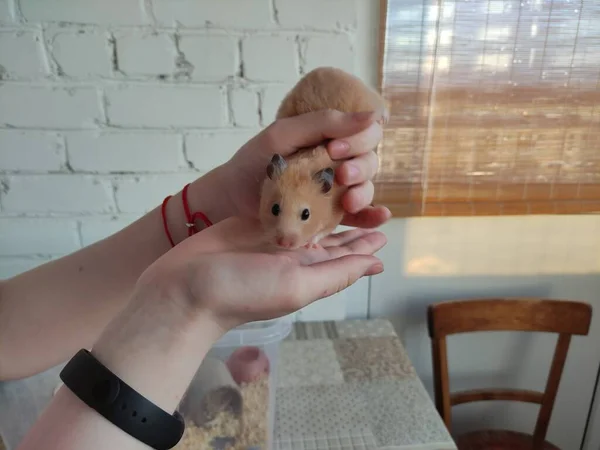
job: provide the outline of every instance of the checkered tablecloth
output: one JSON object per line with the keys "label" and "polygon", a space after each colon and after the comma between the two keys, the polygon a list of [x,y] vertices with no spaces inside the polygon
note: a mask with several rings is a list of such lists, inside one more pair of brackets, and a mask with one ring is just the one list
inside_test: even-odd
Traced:
{"label": "checkered tablecloth", "polygon": [[402,344],[389,321],[382,319],[332,322],[295,323],[291,334],[281,345],[276,400],[276,412],[274,436],[274,450],[381,450],[385,449],[420,450],[456,450],[456,446],[444,425],[421,381],[417,376]]}

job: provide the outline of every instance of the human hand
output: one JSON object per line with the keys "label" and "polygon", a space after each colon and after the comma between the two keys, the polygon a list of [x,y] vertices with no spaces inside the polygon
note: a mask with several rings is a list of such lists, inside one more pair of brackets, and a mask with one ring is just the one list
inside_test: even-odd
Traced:
{"label": "human hand", "polygon": [[386,239],[382,233],[363,229],[357,229],[327,236],[321,241],[322,247],[317,250],[271,251],[261,240],[263,235],[259,221],[255,219],[234,217],[223,221],[187,239],[186,245],[173,248],[147,269],[140,279],[136,288],[137,296],[146,297],[156,289],[166,292],[164,296],[180,306],[191,316],[203,314],[209,317],[222,333],[245,322],[275,318],[294,312],[317,300],[334,294],[348,287],[365,275],[374,275],[383,271],[383,264],[373,254],[385,245]]}
{"label": "human hand", "polygon": [[277,318],[296,311],[315,301],[345,289],[362,277],[379,273],[384,269],[381,261],[372,255],[386,244],[386,238],[381,232],[357,229],[327,236],[322,241],[322,248],[315,250],[273,251],[271,247],[263,247],[261,227],[258,219],[231,217],[186,239],[186,245],[178,245],[167,252],[146,269],[137,282],[129,302],[106,327],[92,349],[93,353],[103,364],[147,398],[166,411],[173,411],[179,403],[204,357],[216,341],[229,330],[247,322]]}
{"label": "human hand", "polygon": [[376,228],[392,217],[390,211],[384,206],[371,206],[374,194],[374,186],[371,180],[378,170],[378,156],[374,151],[382,136],[382,129],[376,113],[345,114],[338,111],[330,110],[304,114],[275,121],[243,146],[223,167],[227,198],[235,205],[236,214],[256,218],[259,207],[259,197],[261,184],[265,177],[267,165],[274,153],[278,153],[285,157],[301,148],[319,144],[328,139],[332,140],[326,145],[332,159],[344,161],[337,170],[336,176],[339,183],[349,187],[342,200],[346,213],[341,225],[365,228]]}

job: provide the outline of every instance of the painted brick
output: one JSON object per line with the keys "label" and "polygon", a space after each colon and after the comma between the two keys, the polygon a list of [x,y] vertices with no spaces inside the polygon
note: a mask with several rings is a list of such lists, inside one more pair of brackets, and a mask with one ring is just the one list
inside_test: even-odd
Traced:
{"label": "painted brick", "polygon": [[101,121],[101,115],[98,95],[94,88],[73,87],[68,89],[31,86],[11,85],[4,84],[0,86],[0,124],[19,127],[88,128],[93,127],[96,122]]}
{"label": "painted brick", "polygon": [[261,109],[263,121],[263,125],[267,125],[275,120],[276,112],[285,96],[294,85],[277,85],[275,86],[269,86],[264,89],[262,93],[262,104]]}
{"label": "painted brick", "polygon": [[182,137],[172,134],[152,133],[118,132],[114,133],[106,132],[84,132],[67,135],[67,143],[70,166],[77,171],[118,172],[154,171],[175,171],[185,166],[182,150]]}
{"label": "painted brick", "polygon": [[13,176],[8,178],[9,190],[3,197],[2,204],[5,212],[21,212],[92,213],[104,213],[114,211],[111,185],[105,180],[99,180],[91,176],[79,175],[59,175]]}
{"label": "painted brick", "polygon": [[21,11],[26,19],[31,22],[54,22],[86,24],[115,25],[140,25],[145,23],[141,7],[141,2],[137,0],[54,0],[50,1],[30,0],[20,0]]}
{"label": "painted brick", "polygon": [[137,33],[123,36],[117,36],[117,46],[118,68],[127,75],[167,75],[175,71],[176,52],[175,43],[172,37],[166,34],[148,33]]}
{"label": "painted brick", "polygon": [[254,130],[231,130],[208,133],[192,133],[186,136],[186,147],[188,160],[193,164],[195,168],[202,172],[207,172],[220,165],[228,161],[243,145],[260,132],[260,129]]}
{"label": "painted brick", "polygon": [[118,208],[121,212],[132,213],[145,213],[159,206],[167,195],[175,194],[181,190],[185,184],[193,181],[198,177],[197,173],[190,172],[175,174],[124,178],[117,181],[117,186],[116,195]]}
{"label": "painted brick", "polygon": [[159,86],[129,86],[124,88],[114,88],[106,91],[108,101],[107,110],[110,123],[115,125],[165,128],[174,127],[217,127],[222,125],[225,119],[224,96],[219,87]]}
{"label": "painted brick", "polygon": [[233,112],[234,125],[242,127],[257,127],[259,124],[258,101],[258,96],[256,91],[245,89],[234,89],[230,92],[231,100],[231,104]]}
{"label": "painted brick", "polygon": [[26,219],[18,218],[1,218],[0,223],[0,256],[13,256],[42,254],[47,255],[64,255],[79,249],[79,238],[76,221],[72,220],[45,218]]}
{"label": "painted brick", "polygon": [[108,219],[95,218],[91,219],[85,219],[81,221],[81,235],[82,245],[85,247],[97,242],[118,232],[136,220],[140,216],[134,216],[126,218],[121,216]]}
{"label": "painted brick", "polygon": [[243,40],[242,45],[242,53],[244,68],[244,74],[247,79],[257,81],[295,81],[299,78],[298,63],[298,53],[295,41],[293,37],[283,36],[254,36]]}
{"label": "painted brick", "polygon": [[338,35],[326,36],[315,36],[307,39],[305,47],[305,63],[304,70],[307,72],[320,66],[333,66],[354,74],[354,53],[352,45],[348,36],[343,34]]}
{"label": "painted brick", "polygon": [[235,75],[238,71],[239,66],[238,49],[237,39],[229,36],[187,36],[185,35],[180,37],[179,49],[183,54],[186,60],[193,66],[192,79],[211,81],[219,81]]}
{"label": "painted brick", "polygon": [[275,0],[275,5],[277,9],[279,22],[283,27],[330,30],[333,28],[355,28],[357,25],[357,7],[356,0]]}
{"label": "painted brick", "polygon": [[0,24],[8,24],[13,22],[13,19],[10,7],[9,8],[8,1],[10,0],[0,0]]}
{"label": "painted brick", "polygon": [[65,151],[62,137],[55,133],[47,133],[30,131],[12,130],[0,130],[0,170],[13,171],[56,171],[61,169],[65,164]]}
{"label": "painted brick", "polygon": [[11,278],[20,274],[28,271],[49,261],[48,259],[28,258],[16,258],[12,257],[10,258],[0,258],[0,280]]}
{"label": "painted brick", "polygon": [[270,0],[188,0],[155,0],[154,5],[155,15],[159,23],[168,26],[178,25],[186,27],[207,26],[244,29],[255,29],[275,26],[272,21]]}
{"label": "painted brick", "polygon": [[44,61],[43,51],[41,43],[41,35],[37,32],[22,31],[12,32],[4,31],[0,33],[0,78],[33,78],[42,76],[48,73],[46,65]]}
{"label": "painted brick", "polygon": [[53,56],[55,61],[59,67],[59,72],[72,77],[107,76],[111,74],[111,49],[108,40],[108,36],[99,32],[94,32],[87,31],[76,33],[59,33],[53,36],[49,44]]}

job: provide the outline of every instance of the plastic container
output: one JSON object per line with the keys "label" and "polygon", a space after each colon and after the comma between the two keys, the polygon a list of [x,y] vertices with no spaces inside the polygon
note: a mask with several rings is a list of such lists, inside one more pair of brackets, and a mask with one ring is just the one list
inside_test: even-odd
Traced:
{"label": "plastic container", "polygon": [[186,430],[182,439],[174,449],[198,450],[213,449],[258,450],[268,450],[272,448],[274,426],[278,362],[280,343],[291,331],[291,318],[285,318],[276,320],[251,323],[230,331],[215,344],[199,368],[178,409],[186,421]]}
{"label": "plastic container", "polygon": [[[178,408],[186,421],[186,430],[182,439],[173,449],[200,450],[218,449],[253,450],[271,450],[274,427],[278,361],[280,343],[291,331],[291,318],[250,323],[228,332],[213,347],[201,365]],[[60,382],[59,373],[64,363],[28,379],[0,383],[0,436],[8,450],[14,450],[51,400],[55,389]],[[243,445],[248,438],[252,438],[248,445]]]}

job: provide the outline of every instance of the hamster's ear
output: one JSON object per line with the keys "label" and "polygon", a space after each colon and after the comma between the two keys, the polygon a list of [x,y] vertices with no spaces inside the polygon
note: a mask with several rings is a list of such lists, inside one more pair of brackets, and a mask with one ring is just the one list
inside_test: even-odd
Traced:
{"label": "hamster's ear", "polygon": [[313,178],[319,183],[321,184],[323,193],[326,193],[330,191],[333,185],[334,179],[334,170],[331,168],[327,168],[319,171],[315,173]]}
{"label": "hamster's ear", "polygon": [[282,156],[278,154],[274,154],[270,162],[267,167],[266,171],[267,175],[270,179],[273,179],[280,176],[287,166],[287,164],[285,160]]}

